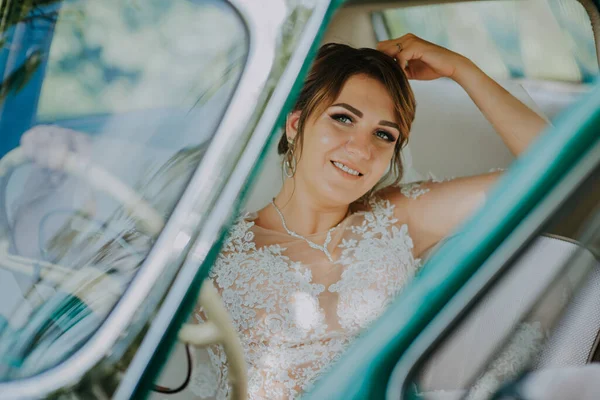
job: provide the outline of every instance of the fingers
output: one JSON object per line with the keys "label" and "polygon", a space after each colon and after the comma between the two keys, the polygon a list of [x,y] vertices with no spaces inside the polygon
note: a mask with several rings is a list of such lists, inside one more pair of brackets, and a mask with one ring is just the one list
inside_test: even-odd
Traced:
{"label": "fingers", "polygon": [[397,53],[401,51],[402,48],[404,48],[407,35],[403,35],[403,36],[399,38],[382,41],[378,43],[376,49],[383,52],[391,57],[395,57]]}
{"label": "fingers", "polygon": [[377,50],[381,51],[397,60],[398,64],[406,73],[410,72],[407,69],[409,61],[417,57],[418,53],[414,50],[422,40],[413,34],[409,33],[398,38],[379,42],[377,46]]}

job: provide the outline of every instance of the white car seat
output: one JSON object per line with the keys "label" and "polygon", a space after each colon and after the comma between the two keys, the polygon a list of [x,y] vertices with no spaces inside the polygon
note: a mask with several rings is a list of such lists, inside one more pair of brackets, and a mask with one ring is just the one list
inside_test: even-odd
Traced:
{"label": "white car seat", "polygon": [[[509,378],[517,363],[527,361],[532,352],[539,353],[534,367],[538,369],[583,365],[588,362],[600,331],[600,262],[591,252],[572,241],[556,237],[540,236],[518,260],[501,282],[488,293],[467,318],[433,354],[421,369],[419,377],[419,386],[425,397],[434,399],[459,398],[471,382],[486,367],[490,367],[484,378],[476,384],[477,392],[483,398],[492,392],[495,384]],[[520,321],[570,258],[576,251],[584,259],[595,265],[583,287],[575,291],[578,270],[559,278],[558,289],[551,292],[541,308],[536,311],[525,324]],[[492,364],[488,365],[490,358],[506,338],[512,338],[511,343]],[[562,309],[572,299],[556,328],[552,331],[552,324],[557,311]]]}

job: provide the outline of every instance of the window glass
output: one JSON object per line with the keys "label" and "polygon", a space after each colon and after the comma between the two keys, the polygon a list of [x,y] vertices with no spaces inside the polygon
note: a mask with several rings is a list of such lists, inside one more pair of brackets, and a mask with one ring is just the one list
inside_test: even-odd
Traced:
{"label": "window glass", "polygon": [[242,49],[245,45],[239,22],[224,5],[216,1],[140,1],[108,0],[103,2],[77,1],[63,4],[52,40],[46,74],[42,88],[38,116],[42,120],[96,114],[171,108],[190,110],[203,100],[201,94],[214,90],[227,79],[228,69],[240,67],[234,60],[244,55]]}
{"label": "window glass", "polygon": [[582,5],[577,0],[529,0],[525,1],[488,1],[420,6],[384,11],[384,17],[391,37],[396,37],[411,32],[427,40],[449,48],[469,58],[494,78],[521,78],[575,82],[591,82],[598,74],[598,64],[590,19]]}
{"label": "window glass", "polygon": [[[3,234],[0,238],[0,381],[30,376],[53,366],[77,350],[96,331],[128,285],[149,252],[211,141],[243,70],[248,50],[248,38],[243,22],[229,4],[219,0],[102,0],[78,0],[70,1],[45,1],[43,5],[6,14],[12,19],[5,26],[1,67],[21,79],[3,82],[0,128],[5,139],[15,134],[22,145],[3,157],[0,180],[0,222]],[[19,118],[8,112],[18,108]]]}

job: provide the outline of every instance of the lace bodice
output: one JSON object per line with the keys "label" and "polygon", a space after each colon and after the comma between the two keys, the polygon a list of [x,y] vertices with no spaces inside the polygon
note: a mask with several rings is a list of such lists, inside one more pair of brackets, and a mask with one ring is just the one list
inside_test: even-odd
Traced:
{"label": "lace bodice", "polygon": [[[210,276],[219,291],[242,341],[248,366],[249,399],[283,399],[294,398],[311,387],[318,376],[327,370],[368,324],[379,316],[407,282],[413,277],[420,263],[412,254],[413,245],[407,225],[401,224],[394,216],[392,204],[382,199],[373,199],[367,211],[357,212],[347,217],[333,232],[329,249],[335,262],[330,262],[323,252],[310,248],[306,242],[283,233],[262,228],[254,224],[252,214],[240,219],[232,228]],[[229,391],[226,359],[220,346],[213,346],[208,352],[211,362],[200,365],[194,370],[193,391],[201,398],[226,399]],[[322,233],[309,236],[315,243],[323,243],[326,236]],[[196,312],[196,318],[201,322],[202,314]]]}

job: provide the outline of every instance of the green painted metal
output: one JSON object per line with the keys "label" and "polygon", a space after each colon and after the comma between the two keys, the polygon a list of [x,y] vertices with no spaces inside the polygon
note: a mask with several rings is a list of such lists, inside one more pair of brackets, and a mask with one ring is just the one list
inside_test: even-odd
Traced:
{"label": "green painted metal", "polygon": [[554,127],[550,127],[523,156],[516,161],[491,192],[487,204],[461,228],[461,235],[451,242],[451,246],[445,245],[432,257],[412,283],[406,288],[385,313],[361,338],[357,340],[329,373],[317,383],[314,389],[305,395],[302,399],[384,399],[387,385],[391,372],[398,361],[423,329],[474,274],[482,264],[536,206],[600,138],[600,83],[591,92],[585,95],[568,111],[558,118]]}

